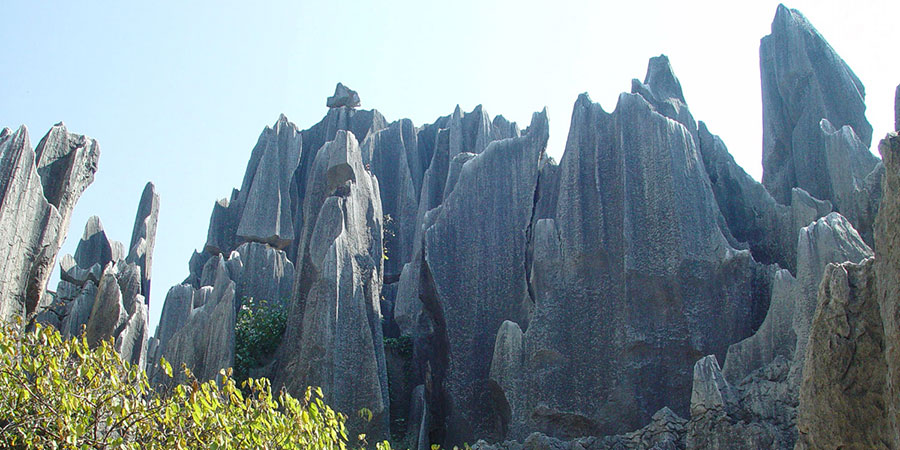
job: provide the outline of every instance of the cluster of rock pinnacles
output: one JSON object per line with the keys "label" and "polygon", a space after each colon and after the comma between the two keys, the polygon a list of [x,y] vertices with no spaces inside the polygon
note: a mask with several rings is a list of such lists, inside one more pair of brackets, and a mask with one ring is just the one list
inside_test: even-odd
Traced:
{"label": "cluster of rock pinnacles", "polygon": [[[74,256],[62,256],[56,292],[45,289],[76,200],[93,179],[99,157],[98,142],[55,125],[33,150],[25,128],[0,131],[0,318],[34,317],[71,335],[84,331],[92,342],[111,337],[123,358],[152,369],[161,356],[207,380],[234,363],[236,317],[245,298],[263,299],[286,312],[287,322],[279,349],[251,371],[296,394],[309,385],[322,386],[329,404],[349,415],[351,429],[417,449],[468,442],[481,449],[780,448],[900,448],[900,137],[893,131],[878,145],[883,161],[869,153],[873,131],[865,117],[864,86],[800,12],[779,6],[769,35],[761,40],[760,57],[763,104],[763,181],[759,184],[738,166],[721,140],[693,118],[666,56],[652,57],[644,81],[635,80],[610,114],[584,94],[576,100],[565,150],[559,164],[545,154],[548,137],[547,111],[535,113],[526,129],[477,107],[419,127],[406,119],[389,123],[377,110],[360,110],[359,94],[339,83],[324,120],[303,131],[283,116],[264,130],[253,149],[241,187],[213,206],[206,244],[190,258],[188,278],[168,290],[155,336],[148,331],[148,305],[159,198],[150,182],[141,197],[129,246],[108,239],[98,217],[89,219]],[[373,411],[369,421],[354,413],[363,407]]]}

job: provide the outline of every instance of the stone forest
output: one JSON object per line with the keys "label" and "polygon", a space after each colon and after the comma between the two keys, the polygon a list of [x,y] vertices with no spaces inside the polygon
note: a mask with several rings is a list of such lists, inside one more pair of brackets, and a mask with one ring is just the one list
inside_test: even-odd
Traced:
{"label": "stone forest", "polygon": [[[568,450],[719,448],[900,448],[900,136],[892,131],[877,144],[882,160],[870,152],[874,132],[866,117],[864,85],[801,12],[780,6],[759,50],[763,113],[761,184],[735,163],[724,142],[692,114],[666,55],[651,57],[643,81],[635,78],[609,113],[583,93],[575,100],[565,150],[558,163],[544,153],[549,138],[546,110],[534,113],[529,124],[515,124],[478,106],[471,113],[457,109],[423,126],[361,108],[360,94],[339,82],[322,121],[303,130],[283,115],[263,130],[251,152],[241,186],[213,204],[206,241],[187,259],[188,277],[168,290],[157,329],[149,330],[148,309],[160,198],[151,182],[139,200],[132,234],[124,244],[107,235],[97,216],[86,223],[74,255],[57,255],[69,228],[72,209],[98,169],[99,142],[56,125],[33,148],[25,127],[0,131],[0,318],[23,318],[58,329],[64,337],[84,333],[90,343],[111,338],[121,359],[144,368],[154,383],[178,382],[158,375],[159,359],[188,367],[199,380],[215,380],[222,369],[234,366],[245,377],[268,378],[274,387],[300,396],[307,386],[321,386],[326,403],[347,416],[349,430],[417,450],[466,444],[481,450],[561,449]],[[249,311],[277,318],[274,335],[266,350],[247,346],[240,325]],[[59,270],[59,285],[47,287],[52,271]],[[898,87],[896,127],[900,131],[900,91]]]}

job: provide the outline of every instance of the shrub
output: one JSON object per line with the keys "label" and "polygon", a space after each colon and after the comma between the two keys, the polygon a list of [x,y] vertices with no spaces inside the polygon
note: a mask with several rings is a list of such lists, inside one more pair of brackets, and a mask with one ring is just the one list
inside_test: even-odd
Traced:
{"label": "shrub", "polygon": [[235,349],[234,372],[236,380],[242,381],[250,377],[250,370],[262,366],[272,355],[280,343],[285,329],[286,321],[286,315],[285,308],[281,305],[268,303],[264,300],[257,302],[251,297],[246,297],[242,304],[236,320],[235,337]]}
{"label": "shrub", "polygon": [[[92,350],[84,337],[64,340],[55,329],[36,325],[34,332],[26,332],[20,324],[0,324],[0,448],[127,449],[172,449],[201,448],[224,449],[251,448],[267,449],[284,448],[346,449],[348,444],[345,426],[346,417],[334,411],[323,402],[321,389],[308,388],[302,398],[295,398],[283,391],[274,395],[267,379],[248,379],[243,384],[248,393],[244,394],[231,376],[231,369],[221,370],[221,382],[210,381],[201,383],[185,368],[187,382],[160,394],[152,389],[143,370],[121,359],[113,348],[112,340],[105,340]],[[159,364],[168,377],[172,376],[172,367],[163,359]],[[383,449],[390,448],[385,442],[376,447]]]}

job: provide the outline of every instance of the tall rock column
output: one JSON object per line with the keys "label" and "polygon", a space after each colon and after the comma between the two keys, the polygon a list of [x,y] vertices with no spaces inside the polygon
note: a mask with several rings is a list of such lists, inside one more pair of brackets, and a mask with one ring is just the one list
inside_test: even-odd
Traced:
{"label": "tall rock column", "polygon": [[8,320],[16,316],[29,315],[34,312],[43,295],[58,251],[66,235],[72,211],[83,190],[93,181],[100,154],[99,146],[95,140],[84,136],[68,133],[64,124],[60,123],[53,127],[40,142],[36,150],[32,150],[26,127],[22,126],[14,132],[7,127],[0,131],[0,239],[3,243],[0,247],[0,319]]}
{"label": "tall rock column", "polygon": [[[428,363],[431,369],[425,381],[430,408],[441,411],[448,440],[454,442],[473,441],[475,437],[501,437],[501,425],[492,405],[489,375],[494,337],[504,320],[527,321],[527,312],[532,302],[527,285],[526,252],[539,166],[548,138],[547,116],[546,111],[533,114],[531,126],[523,137],[490,142],[477,156],[459,151],[453,161],[460,162],[458,169],[449,168],[442,204],[425,215],[423,257],[419,270],[412,278],[418,282],[418,297],[427,316],[434,325],[434,340],[441,343]],[[455,144],[453,118],[449,136],[451,154]],[[458,171],[458,177],[450,177],[449,172]]]}
{"label": "tall rock column", "polygon": [[[872,128],[865,116],[865,89],[855,74],[800,12],[779,5],[769,35],[762,39],[760,45],[760,62],[763,102],[763,183],[778,203],[787,204],[791,202],[791,188],[800,187],[819,199],[832,201],[836,209],[851,220],[865,238],[871,231],[871,217],[867,227],[860,227],[860,221],[867,218],[858,216],[866,207],[855,204],[853,192],[864,188],[865,177],[876,167],[878,159],[868,151],[872,141]],[[832,137],[835,131],[846,127],[841,136]]]}
{"label": "tall rock column", "polygon": [[[379,300],[383,277],[382,211],[378,181],[363,165],[357,140],[351,132],[341,130],[317,154],[310,172],[303,205],[304,223],[298,249],[296,278],[285,335],[278,353],[280,361],[275,376],[275,385],[283,385],[292,393],[300,393],[309,385],[322,387],[327,400],[333,407],[349,416],[351,429],[365,433],[375,440],[386,438],[388,433],[389,401]],[[370,409],[375,417],[368,423],[361,421],[355,413],[362,408]]]}

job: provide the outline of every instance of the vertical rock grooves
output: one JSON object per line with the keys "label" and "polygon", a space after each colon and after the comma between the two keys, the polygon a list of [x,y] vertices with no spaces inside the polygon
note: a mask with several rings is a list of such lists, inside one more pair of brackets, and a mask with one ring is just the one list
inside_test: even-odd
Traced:
{"label": "vertical rock grooves", "polygon": [[419,448],[430,448],[431,443],[447,442],[447,418],[451,416],[453,405],[444,385],[449,364],[450,350],[449,335],[442,305],[427,259],[423,256],[420,263],[419,282],[419,298],[423,306],[424,315],[421,320],[425,320],[428,324],[422,324],[429,332],[417,338],[415,359],[421,372],[422,381],[425,387],[425,397],[428,422],[422,425],[424,432],[416,437]]}

